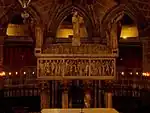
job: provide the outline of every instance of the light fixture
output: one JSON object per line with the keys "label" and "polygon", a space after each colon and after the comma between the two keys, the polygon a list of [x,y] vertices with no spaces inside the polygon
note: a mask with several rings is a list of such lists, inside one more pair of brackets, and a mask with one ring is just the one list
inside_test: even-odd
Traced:
{"label": "light fixture", "polygon": [[26,74],[26,72],[23,73]]}
{"label": "light fixture", "polygon": [[4,71],[0,73],[0,76],[5,76],[6,73]]}
{"label": "light fixture", "polygon": [[21,16],[24,20],[24,24],[26,20],[28,17],[29,19],[29,14],[26,10],[28,7],[31,1],[32,0],[18,0],[18,1],[22,7],[24,11],[21,13]]}
{"label": "light fixture", "polygon": [[10,75],[13,73],[9,72],[9,76]]}
{"label": "light fixture", "polygon": [[18,73],[19,72],[16,72],[16,76]]}
{"label": "light fixture", "polygon": [[32,0],[18,0],[21,5],[23,9],[26,9],[29,5],[31,1]]}
{"label": "light fixture", "polygon": [[121,72],[122,75],[124,75],[124,72]]}

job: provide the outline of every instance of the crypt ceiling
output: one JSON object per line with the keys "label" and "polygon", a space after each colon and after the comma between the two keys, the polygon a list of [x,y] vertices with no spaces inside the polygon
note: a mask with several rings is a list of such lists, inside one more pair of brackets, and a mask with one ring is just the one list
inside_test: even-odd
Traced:
{"label": "crypt ceiling", "polygon": [[[150,1],[148,0],[30,0],[32,1],[30,5],[29,6],[28,10],[35,23],[41,23],[44,25],[48,32],[52,32],[52,29],[56,29],[64,17],[70,13],[74,7],[77,7],[78,11],[82,13],[85,18],[86,19],[91,21],[91,26],[95,26],[96,29],[99,29],[99,24],[104,23],[108,23],[106,22],[111,21],[112,18],[119,18],[119,14],[122,13],[126,13],[137,23],[140,30],[142,30],[148,28],[148,22],[150,22]],[[17,13],[21,12],[21,8],[19,3],[15,0],[0,0],[0,12],[1,10],[0,16],[0,20],[1,24],[9,22],[11,17],[16,13]]]}

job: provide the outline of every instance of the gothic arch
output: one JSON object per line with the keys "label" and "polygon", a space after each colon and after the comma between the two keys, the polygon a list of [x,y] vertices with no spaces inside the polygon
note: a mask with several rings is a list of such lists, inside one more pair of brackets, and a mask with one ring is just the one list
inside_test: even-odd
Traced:
{"label": "gothic arch", "polygon": [[86,11],[83,10],[85,9],[78,7],[80,6],[71,5],[69,6],[68,6],[62,9],[57,15],[57,18],[56,16],[51,19],[53,20],[48,23],[48,27],[47,27],[49,32],[50,30],[51,32],[51,34],[54,38],[56,35],[56,33],[59,26],[61,24],[65,17],[71,14],[73,10],[79,11],[78,12],[84,19],[86,28],[88,33],[88,37],[91,37],[92,36],[92,32],[88,32],[92,29],[92,22],[90,18],[86,12]]}
{"label": "gothic arch", "polygon": [[[8,23],[11,21],[12,17],[16,14],[21,13],[21,9],[20,9],[19,5],[14,6],[10,7],[7,11],[5,11],[4,15],[2,15],[0,19],[0,23],[4,24],[3,28],[4,27],[7,27]],[[31,5],[28,9],[28,13],[32,16],[31,17],[34,21],[34,23],[42,23],[41,19],[39,15]]]}
{"label": "gothic arch", "polygon": [[120,19],[121,15],[126,14],[136,23],[139,31],[142,32],[147,26],[146,27],[147,23],[146,20],[144,16],[138,9],[134,4],[133,6],[133,4],[130,0],[130,3],[124,4],[118,5],[120,6],[115,7],[110,11],[107,13],[106,14],[103,19],[102,22],[103,25],[106,26],[107,26],[109,22],[114,22],[116,20],[118,21],[122,19],[121,17]]}

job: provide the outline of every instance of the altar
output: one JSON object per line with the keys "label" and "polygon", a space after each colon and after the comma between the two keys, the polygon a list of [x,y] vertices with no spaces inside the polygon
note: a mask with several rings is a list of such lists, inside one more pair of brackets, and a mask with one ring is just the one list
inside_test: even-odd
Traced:
{"label": "altar", "polygon": [[81,109],[77,108],[78,109],[74,108],[75,109],[69,108],[71,109],[42,109],[41,113],[119,113],[119,112],[112,108],[84,108],[83,109],[79,108]]}

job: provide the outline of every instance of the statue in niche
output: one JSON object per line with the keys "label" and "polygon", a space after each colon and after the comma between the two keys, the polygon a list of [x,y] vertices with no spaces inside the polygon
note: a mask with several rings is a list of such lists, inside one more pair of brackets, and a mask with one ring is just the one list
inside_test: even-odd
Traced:
{"label": "statue in niche", "polygon": [[121,37],[117,35],[121,33],[117,33],[122,31],[119,30],[120,26],[120,21],[123,17],[124,16],[124,12],[120,12],[122,13],[116,15],[116,17],[112,19],[110,23],[108,23],[108,28],[106,32],[107,39],[111,40],[110,41],[110,45],[112,49],[117,49],[118,47],[118,37]]}
{"label": "statue in niche", "polygon": [[112,39],[111,42],[112,44],[111,45],[112,49],[117,49],[117,43],[118,45],[117,36],[117,23],[113,23],[110,31],[111,39]]}
{"label": "statue in niche", "polygon": [[84,18],[80,16],[77,11],[73,13],[72,21],[73,27],[73,32],[72,45],[75,46],[80,46],[80,26],[84,23],[83,19]]}

